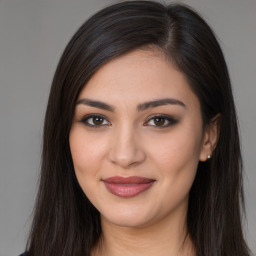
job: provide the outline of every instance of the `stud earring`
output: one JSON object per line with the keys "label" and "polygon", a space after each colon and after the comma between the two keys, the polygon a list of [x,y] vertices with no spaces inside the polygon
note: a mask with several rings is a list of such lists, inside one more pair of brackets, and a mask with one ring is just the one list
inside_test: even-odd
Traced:
{"label": "stud earring", "polygon": [[211,159],[212,155],[210,153],[207,157],[208,160]]}

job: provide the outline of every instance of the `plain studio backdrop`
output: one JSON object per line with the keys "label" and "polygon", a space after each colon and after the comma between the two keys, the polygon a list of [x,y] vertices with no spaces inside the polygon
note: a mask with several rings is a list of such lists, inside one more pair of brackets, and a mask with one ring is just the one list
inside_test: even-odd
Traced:
{"label": "plain studio backdrop", "polygon": [[[68,41],[81,24],[90,16],[100,9],[118,1],[110,0],[0,0],[0,256],[18,255],[24,251],[27,236],[31,221],[31,215],[36,194],[37,182],[40,165],[41,139],[44,115],[51,82],[59,59]],[[255,134],[256,126],[256,0],[189,0],[177,2],[186,3],[193,7],[202,15],[215,31],[218,37],[229,67],[240,125],[245,174],[244,182],[247,212],[247,221],[244,226],[248,242],[252,250],[256,253],[256,138]]]}

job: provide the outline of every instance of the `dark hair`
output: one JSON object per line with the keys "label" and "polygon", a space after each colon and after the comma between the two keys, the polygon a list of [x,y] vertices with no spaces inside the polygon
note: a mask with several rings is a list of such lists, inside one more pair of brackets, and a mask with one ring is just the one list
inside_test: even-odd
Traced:
{"label": "dark hair", "polygon": [[27,248],[29,255],[39,256],[52,255],[58,256],[89,255],[91,249],[101,237],[101,227],[99,213],[89,201],[78,184],[75,174],[69,146],[69,136],[76,100],[81,90],[100,67],[112,59],[138,48],[153,46],[164,52],[167,57],[186,77],[187,81],[200,100],[203,122],[207,125],[216,114],[221,115],[218,143],[210,161],[199,163],[196,177],[190,192],[187,220],[188,231],[194,244],[198,256],[222,256],[226,255],[239,256],[249,255],[249,250],[243,237],[241,221],[241,214],[244,210],[242,180],[241,156],[236,116],[228,71],[221,49],[211,29],[199,15],[186,6],[178,4],[173,4],[165,6],[159,3],[148,1],[126,1],[106,8],[94,15],[79,28],[67,46],[59,62],[52,84],[45,120],[42,157],[41,176],[33,223]]}

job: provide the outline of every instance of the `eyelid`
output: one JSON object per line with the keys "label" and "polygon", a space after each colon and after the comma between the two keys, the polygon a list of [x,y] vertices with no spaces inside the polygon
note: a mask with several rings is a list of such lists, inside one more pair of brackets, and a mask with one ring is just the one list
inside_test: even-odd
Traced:
{"label": "eyelid", "polygon": [[[81,122],[85,125],[89,127],[96,128],[100,128],[104,126],[108,126],[112,125],[111,124],[105,116],[101,114],[94,113],[92,114],[88,114],[82,117],[80,121]],[[96,125],[92,125],[87,122],[90,118],[94,118],[95,117],[99,117],[107,121],[109,123],[106,125],[107,124]]]}
{"label": "eyelid", "polygon": [[[173,117],[169,115],[163,114],[155,114],[147,118],[146,122],[142,125],[147,126],[151,126],[159,128],[165,128],[175,124],[179,121]],[[148,125],[147,123],[153,119],[155,119],[156,118],[162,118],[168,121],[169,123],[166,125],[161,126],[153,125]]]}
{"label": "eyelid", "polygon": [[[151,126],[159,128],[165,128],[175,124],[179,121],[178,120],[171,116],[166,114],[155,114],[150,116],[149,116],[145,122],[144,121],[143,126]],[[109,120],[104,115],[96,113],[91,113],[93,114],[88,114],[82,117],[80,121],[81,122],[85,125],[89,127],[96,128],[100,128],[106,126],[111,126],[111,124]],[[94,118],[95,117],[99,117],[105,120],[109,124],[102,124],[96,125],[98,124],[93,125],[88,123],[88,121],[90,118]],[[168,121],[168,124],[164,125],[151,125],[147,124],[152,120],[157,118],[162,118]]]}

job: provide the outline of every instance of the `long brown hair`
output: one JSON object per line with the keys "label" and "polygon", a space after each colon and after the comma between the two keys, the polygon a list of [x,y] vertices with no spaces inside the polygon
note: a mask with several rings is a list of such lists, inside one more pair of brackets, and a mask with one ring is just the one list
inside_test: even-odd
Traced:
{"label": "long brown hair", "polygon": [[249,251],[243,237],[241,220],[243,209],[243,199],[241,157],[236,115],[228,71],[221,49],[211,29],[199,15],[188,7],[177,4],[173,4],[165,6],[159,3],[148,1],[126,1],[106,8],[94,15],[80,27],[68,44],[60,60],[53,80],[46,113],[43,140],[42,162],[40,182],[32,227],[27,247],[28,254],[36,256],[75,256],[89,255],[91,249],[99,239],[101,235],[100,215],[84,194],[77,182],[74,171],[69,145],[69,136],[76,100],[81,90],[86,84],[94,73],[105,63],[118,56],[143,46],[154,45],[164,52],[167,57],[186,77],[192,89],[196,94],[200,101],[203,120],[206,125],[216,114],[221,114],[221,122],[218,142],[211,160],[205,163],[199,163],[196,177],[190,192],[189,204],[187,218],[188,231],[193,241],[198,256],[249,256]]}

